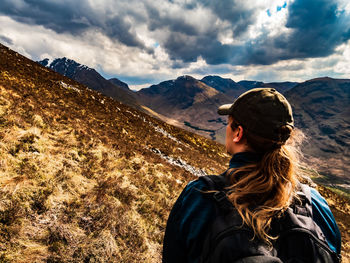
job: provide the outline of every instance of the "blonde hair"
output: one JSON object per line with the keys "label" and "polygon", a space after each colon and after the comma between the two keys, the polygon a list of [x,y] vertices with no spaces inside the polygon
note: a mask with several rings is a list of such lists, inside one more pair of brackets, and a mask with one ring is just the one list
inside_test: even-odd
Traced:
{"label": "blonde hair", "polygon": [[[292,133],[292,127],[286,126],[281,128],[280,132],[282,137],[289,138],[286,142],[278,142],[269,140],[256,136],[249,132],[245,131],[244,135],[247,140],[248,145],[255,151],[263,156],[259,162],[241,167],[228,170],[227,173],[230,183],[227,194],[228,198],[233,204],[242,218],[244,223],[250,227],[254,232],[254,236],[271,245],[271,240],[278,238],[269,234],[270,226],[273,218],[281,215],[290,205],[296,195],[296,191],[299,180],[299,176],[297,171],[298,165],[298,151],[295,144],[302,136],[302,134]],[[231,125],[238,125],[234,123]]]}

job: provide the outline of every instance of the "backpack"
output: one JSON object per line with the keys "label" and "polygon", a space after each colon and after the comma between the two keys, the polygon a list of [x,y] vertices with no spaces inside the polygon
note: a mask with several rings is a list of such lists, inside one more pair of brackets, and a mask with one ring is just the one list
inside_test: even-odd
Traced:
{"label": "backpack", "polygon": [[312,213],[311,194],[309,186],[300,183],[300,192],[298,192],[301,202],[297,202],[288,208],[281,218],[274,219],[271,224],[271,234],[278,236],[277,240],[272,241],[273,247],[269,247],[266,243],[254,237],[254,233],[249,227],[244,225],[242,219],[237,211],[229,200],[226,195],[225,188],[228,185],[224,174],[219,176],[215,175],[205,176],[200,177],[200,180],[204,180],[208,186],[208,190],[216,190],[209,198],[214,198],[216,205],[216,217],[207,234],[203,247],[199,263],[233,263],[274,262],[278,263],[285,262],[316,262],[321,263],[336,262],[340,262],[340,256],[330,249],[321,230],[312,219]]}

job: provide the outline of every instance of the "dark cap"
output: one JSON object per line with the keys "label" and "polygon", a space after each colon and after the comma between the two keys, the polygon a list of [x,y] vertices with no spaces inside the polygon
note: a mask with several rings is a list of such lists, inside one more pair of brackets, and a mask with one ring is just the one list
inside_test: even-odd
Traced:
{"label": "dark cap", "polygon": [[276,141],[281,141],[281,137],[279,132],[283,126],[289,126],[294,127],[294,123],[291,106],[285,97],[273,88],[255,88],[244,93],[235,100],[233,104],[226,104],[219,107],[218,114],[223,115],[232,115],[235,121],[239,123],[242,127],[252,133],[267,139],[270,139]]}

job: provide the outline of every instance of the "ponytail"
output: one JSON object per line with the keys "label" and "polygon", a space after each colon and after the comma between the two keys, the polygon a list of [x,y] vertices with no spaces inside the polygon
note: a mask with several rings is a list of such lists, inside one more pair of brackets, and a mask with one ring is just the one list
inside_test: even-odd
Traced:
{"label": "ponytail", "polygon": [[298,165],[297,153],[297,149],[295,145],[295,139],[292,133],[292,128],[288,126],[281,127],[281,137],[286,138],[290,137],[286,143],[282,143],[265,139],[254,135],[246,131],[244,135],[248,144],[253,150],[262,155],[261,161],[257,163],[238,168],[228,170],[227,174],[231,184],[228,191],[228,197],[235,207],[242,218],[244,223],[253,229],[255,237],[265,241],[266,243],[271,244],[271,240],[277,238],[269,235],[270,224],[273,218],[282,214],[289,206],[296,195],[296,190],[299,180],[297,170]]}

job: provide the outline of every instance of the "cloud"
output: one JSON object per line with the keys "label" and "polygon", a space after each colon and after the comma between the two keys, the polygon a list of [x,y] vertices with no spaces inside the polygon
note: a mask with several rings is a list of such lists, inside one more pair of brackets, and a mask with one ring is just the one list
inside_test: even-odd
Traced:
{"label": "cloud", "polygon": [[[40,25],[59,34],[83,35],[87,32],[97,31],[114,41],[116,40],[128,47],[135,47],[152,54],[159,45],[167,54],[170,60],[188,63],[195,62],[200,58],[212,65],[224,64],[241,65],[269,65],[282,60],[327,56],[333,53],[336,47],[350,39],[350,18],[347,12],[339,10],[337,2],[333,0],[296,0],[289,3],[281,2],[269,7],[261,5],[252,5],[253,1],[233,0],[222,0],[218,2],[207,0],[177,1],[148,0],[140,2],[135,0],[122,0],[118,1],[102,0],[97,2],[85,0],[80,1],[22,0],[3,0],[0,12],[7,15],[20,22],[35,25]],[[279,33],[271,36],[269,23],[260,27],[257,36],[251,34],[251,29],[257,22],[259,12],[264,14],[272,22],[279,13],[284,13],[287,21],[281,20],[284,24],[277,25],[281,28]],[[175,68],[179,63],[173,63]],[[269,16],[265,11],[269,9]],[[226,37],[229,41],[222,41]]]}
{"label": "cloud", "polygon": [[89,30],[98,30],[105,34],[110,38],[115,39],[128,46],[145,48],[145,46],[132,29],[132,24],[126,18],[116,5],[115,15],[107,7],[99,10],[96,6],[92,6],[88,0],[77,1],[61,0],[63,1],[40,0],[3,0],[1,6],[0,13],[5,14],[18,21],[23,23],[35,25],[40,25],[59,33],[68,33],[72,35],[81,34]]}
{"label": "cloud", "polygon": [[[191,21],[183,17],[172,20],[171,16],[165,15],[166,19],[162,19],[160,15],[155,16],[157,23],[163,26],[168,25],[171,33],[161,42],[172,60],[187,62],[196,62],[201,56],[208,64],[215,65],[228,63],[234,65],[270,65],[282,60],[303,59],[329,56],[335,51],[336,47],[347,41],[350,37],[350,17],[348,13],[339,9],[338,2],[326,0],[296,0],[290,4],[284,3],[275,7],[276,13],[286,12],[286,20],[280,20],[285,24],[273,25],[281,28],[278,33],[272,36],[268,26],[260,28],[258,37],[248,38],[249,26],[255,23],[257,10],[238,5],[238,1],[222,1],[218,4],[211,1],[195,1],[191,8],[191,12],[201,7],[209,9],[220,23],[215,23],[201,31],[197,28],[188,26]],[[233,37],[239,43],[226,44],[219,40],[220,32],[226,32],[229,27]],[[159,28],[153,24],[153,28]],[[269,17],[273,18],[270,12]],[[157,12],[153,10],[153,14]]]}
{"label": "cloud", "polygon": [[3,35],[0,35],[0,40],[5,43],[11,45],[13,44],[13,40],[10,38]]}
{"label": "cloud", "polygon": [[[151,22],[151,30],[162,28],[168,28],[170,32],[160,43],[169,55],[172,60],[181,60],[185,62],[196,62],[201,56],[208,64],[215,65],[228,63],[234,65],[270,65],[282,60],[314,58],[329,56],[334,52],[336,47],[347,41],[350,37],[350,17],[348,13],[339,9],[338,2],[326,0],[295,0],[289,4],[285,2],[275,7],[275,14],[266,15],[273,20],[277,13],[286,13],[286,20],[281,20],[284,24],[276,25],[278,33],[272,36],[268,27],[261,27],[257,37],[249,37],[249,26],[255,25],[257,9],[250,9],[244,6],[240,6],[238,1],[223,1],[219,3],[211,1],[192,1],[191,12],[204,8],[213,15],[216,19],[207,18],[213,22],[209,26],[199,31],[199,25],[192,25],[188,10],[173,19],[170,13],[163,12],[163,16],[159,14],[159,10],[148,8],[149,13],[155,18]],[[231,32],[237,43],[225,44],[218,38],[221,32]]]}
{"label": "cloud", "polygon": [[259,65],[269,65],[277,62],[281,60],[298,59],[312,58],[328,56],[335,52],[336,47],[350,39],[350,16],[344,11],[339,11],[336,1],[322,0],[310,0],[306,1],[300,0],[296,0],[289,5],[287,21],[285,25],[287,31],[272,38],[265,34],[258,38],[247,42],[242,46],[236,47],[235,53],[239,55],[233,57],[231,63],[241,65],[248,65],[252,64]]}
{"label": "cloud", "polygon": [[167,5],[159,7],[158,3],[148,2],[145,5],[148,16],[148,30],[156,32],[161,30],[162,36],[157,39],[160,44],[166,51],[172,60],[181,60],[186,63],[191,62],[195,62],[201,56],[207,63],[215,65],[229,62],[233,50],[231,45],[223,43],[220,39],[220,35],[231,35],[237,38],[242,37],[247,31],[249,26],[255,22],[255,18],[256,8],[246,6],[243,1],[238,0],[232,1],[224,0],[217,2],[202,0],[192,1],[190,5],[186,4],[168,3]]}
{"label": "cloud", "polygon": [[265,1],[243,0],[223,0],[219,1],[199,0],[143,0],[83,0],[79,1],[61,0],[2,0],[0,12],[0,41],[23,54],[36,60],[46,57],[52,58],[65,56],[96,69],[108,77],[121,77],[132,85],[144,85],[144,83],[157,83],[162,80],[173,79],[180,75],[189,74],[199,79],[208,74],[219,74],[224,77],[232,78],[236,81],[258,77],[265,81],[301,80],[324,73],[335,76],[348,77],[350,37],[350,4],[345,0],[269,0]]}
{"label": "cloud", "polygon": [[203,0],[199,2],[201,2],[204,6],[209,8],[216,14],[218,18],[224,21],[228,21],[230,23],[230,27],[233,32],[234,36],[239,36],[247,31],[248,27],[255,22],[256,18],[255,14],[256,12],[256,8],[249,7],[249,5],[246,5],[247,1],[237,0],[236,1],[228,0],[215,1],[209,0]]}
{"label": "cloud", "polygon": [[334,52],[335,47],[347,41],[350,37],[350,16],[343,11],[338,10],[337,4],[335,1],[323,0],[310,0],[306,1],[300,0],[296,0],[290,5],[288,19],[286,27],[292,29],[293,33],[287,38],[283,38],[279,43],[276,40],[276,45],[280,47],[286,47],[290,52],[289,56],[298,57],[321,57],[329,55]]}

